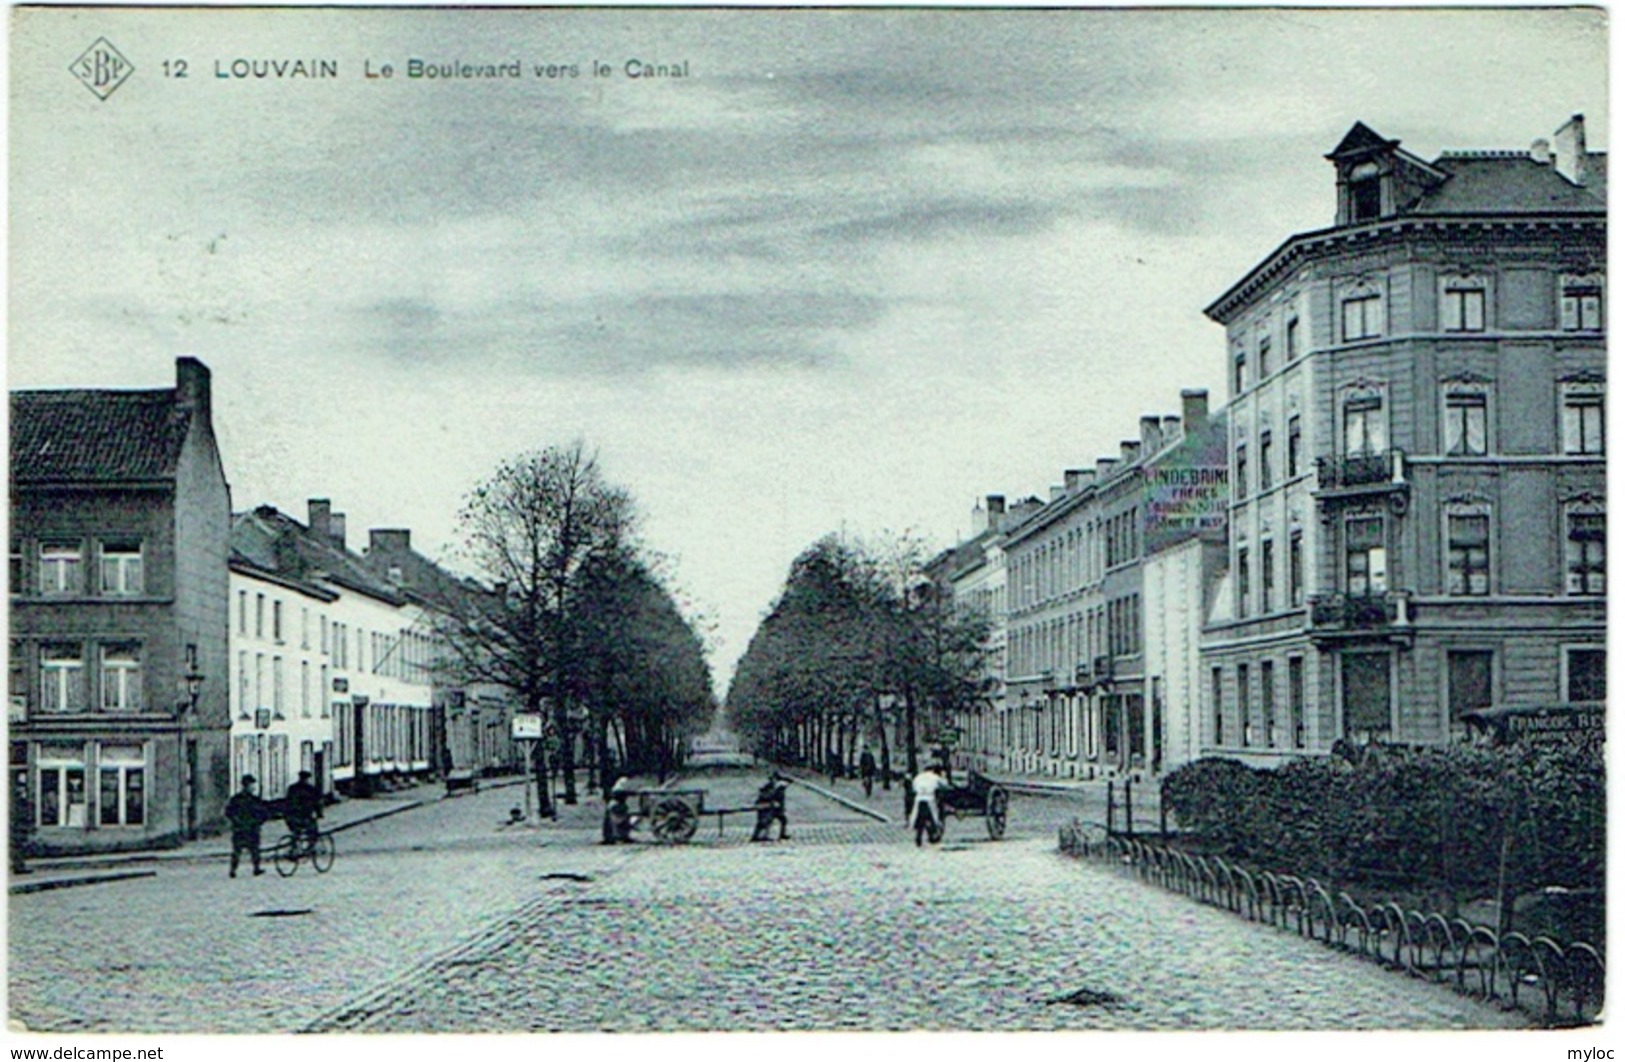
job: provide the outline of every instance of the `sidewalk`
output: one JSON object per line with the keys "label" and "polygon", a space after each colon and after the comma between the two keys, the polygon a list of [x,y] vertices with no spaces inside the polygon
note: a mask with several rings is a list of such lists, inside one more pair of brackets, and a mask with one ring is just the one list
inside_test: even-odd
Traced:
{"label": "sidewalk", "polygon": [[[155,875],[156,867],[176,862],[223,861],[229,859],[230,838],[225,833],[193,839],[173,848],[30,858],[23,876],[8,875],[8,893],[16,895]],[[346,798],[325,808],[321,824],[323,831],[340,832],[456,796],[447,794],[443,783],[434,781],[365,798]],[[519,777],[482,780],[481,790],[521,784]],[[275,822],[267,825],[266,848],[274,841]]]}

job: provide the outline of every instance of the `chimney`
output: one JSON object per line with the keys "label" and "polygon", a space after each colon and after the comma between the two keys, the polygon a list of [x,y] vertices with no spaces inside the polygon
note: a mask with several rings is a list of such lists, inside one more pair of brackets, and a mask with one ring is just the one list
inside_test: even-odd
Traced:
{"label": "chimney", "polygon": [[1206,427],[1208,416],[1208,392],[1204,389],[1187,389],[1181,391],[1182,409],[1182,427],[1186,435],[1195,435]]}
{"label": "chimney", "polygon": [[1140,419],[1141,453],[1148,456],[1161,449],[1163,442],[1160,418],[1153,415],[1142,415]]}
{"label": "chimney", "polygon": [[1574,114],[1554,135],[1554,162],[1557,172],[1572,183],[1579,185],[1584,184],[1586,179],[1586,146],[1583,114]]}
{"label": "chimney", "polygon": [[1065,481],[1067,493],[1071,494],[1081,492],[1092,485],[1095,475],[1094,469],[1070,469],[1065,471]]}
{"label": "chimney", "polygon": [[1167,415],[1162,418],[1162,434],[1165,445],[1181,437],[1181,421],[1178,415]]}
{"label": "chimney", "polygon": [[334,543],[341,549],[346,548],[346,520],[344,514],[332,513],[329,518],[329,534]]}
{"label": "chimney", "polygon": [[1121,460],[1125,465],[1132,463],[1138,459],[1141,447],[1139,442],[1134,440],[1121,440],[1120,447]]}
{"label": "chimney", "polygon": [[985,495],[985,509],[980,504],[975,511],[980,516],[973,522],[973,526],[979,531],[991,531],[998,530],[1002,527],[1005,516],[1005,496],[996,494]]}
{"label": "chimney", "polygon": [[1104,457],[1097,459],[1096,466],[1096,482],[1101,482],[1109,478],[1119,461],[1116,458]]}
{"label": "chimney", "polygon": [[196,412],[203,421],[208,422],[211,418],[211,372],[197,357],[183,356],[176,360],[177,384],[175,394],[178,408]]}
{"label": "chimney", "polygon": [[1554,159],[1550,142],[1542,137],[1532,142],[1530,149],[1530,159],[1538,165],[1551,165]]}
{"label": "chimney", "polygon": [[308,499],[308,525],[313,532],[324,538],[329,537],[331,533],[331,504],[329,499]]}
{"label": "chimney", "polygon": [[389,554],[394,553],[410,552],[410,531],[406,529],[383,529],[375,528],[369,530],[369,553]]}
{"label": "chimney", "polygon": [[1049,502],[1052,503],[1065,497],[1068,493],[1067,488],[1063,485],[1051,485],[1049,492]]}

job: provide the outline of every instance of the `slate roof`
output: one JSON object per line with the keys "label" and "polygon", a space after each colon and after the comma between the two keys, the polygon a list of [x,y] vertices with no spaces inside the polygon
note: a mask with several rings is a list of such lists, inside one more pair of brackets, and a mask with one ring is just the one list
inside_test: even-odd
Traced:
{"label": "slate roof", "polygon": [[173,478],[189,426],[190,414],[178,406],[174,389],[125,391],[93,390],[17,391],[11,393],[10,427],[12,481],[112,481]]}
{"label": "slate roof", "polygon": [[1498,214],[1536,212],[1606,212],[1606,153],[1586,153],[1586,184],[1577,186],[1558,173],[1554,165],[1535,162],[1527,152],[1446,152],[1431,164],[1449,175],[1447,179],[1428,191],[1406,213],[1427,214]]}
{"label": "slate roof", "polygon": [[307,584],[321,580],[398,606],[406,601],[389,582],[373,573],[363,558],[272,507],[267,505],[233,516],[230,540],[233,558],[287,580]]}

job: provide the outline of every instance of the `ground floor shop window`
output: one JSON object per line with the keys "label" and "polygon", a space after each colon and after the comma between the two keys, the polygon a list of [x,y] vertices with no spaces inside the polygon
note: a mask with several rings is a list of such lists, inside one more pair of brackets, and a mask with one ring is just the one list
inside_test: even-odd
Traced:
{"label": "ground floor shop window", "polygon": [[98,790],[99,823],[104,826],[139,826],[145,824],[146,788],[145,750],[139,745],[103,745],[100,751],[98,770],[99,781]]}
{"label": "ground floor shop window", "polygon": [[1288,714],[1287,727],[1291,736],[1291,740],[1293,748],[1303,748],[1305,744],[1304,711],[1305,706],[1304,661],[1302,657],[1291,657],[1288,661]]}
{"label": "ground floor shop window", "polygon": [[82,749],[77,746],[40,746],[38,762],[38,790],[39,825],[43,827],[85,827],[87,820],[86,768]]}
{"label": "ground floor shop window", "polygon": [[1576,648],[1567,650],[1567,684],[1566,696],[1569,701],[1602,701],[1606,699],[1606,651],[1601,648]]}

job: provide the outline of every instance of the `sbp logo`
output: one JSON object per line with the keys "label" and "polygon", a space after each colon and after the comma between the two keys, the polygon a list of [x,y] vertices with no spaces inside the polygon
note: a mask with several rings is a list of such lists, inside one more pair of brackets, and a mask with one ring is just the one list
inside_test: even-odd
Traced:
{"label": "sbp logo", "polygon": [[101,99],[105,100],[133,73],[134,67],[106,38],[99,38],[71,65],[70,70],[81,82]]}

